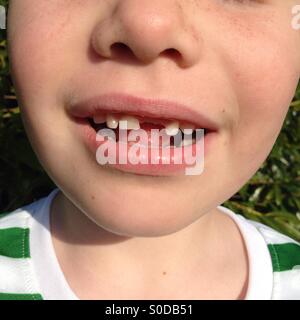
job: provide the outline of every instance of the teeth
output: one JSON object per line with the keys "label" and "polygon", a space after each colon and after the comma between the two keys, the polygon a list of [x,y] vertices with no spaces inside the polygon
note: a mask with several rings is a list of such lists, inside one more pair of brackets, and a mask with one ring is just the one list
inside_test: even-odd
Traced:
{"label": "teeth", "polygon": [[93,120],[95,124],[101,124],[106,122],[106,117],[103,115],[97,115],[99,116],[94,116]]}
{"label": "teeth", "polygon": [[177,121],[173,121],[166,125],[166,131],[167,135],[172,136],[176,136],[179,131],[179,122]]}
{"label": "teeth", "polygon": [[[136,117],[127,115],[122,116],[121,118],[113,114],[108,114],[106,115],[96,115],[92,118],[95,124],[101,124],[106,122],[107,127],[111,129],[115,129],[119,128],[125,130],[136,130],[140,129],[140,122]],[[176,136],[179,132],[180,128],[185,135],[192,135],[196,127],[194,125],[186,123],[179,123],[179,121],[171,121],[165,125],[165,131],[168,136]],[[159,123],[161,122],[156,122]]]}
{"label": "teeth", "polygon": [[195,130],[196,127],[194,125],[190,124],[180,124],[180,129],[182,130],[184,134],[188,135],[192,135],[194,130]]}
{"label": "teeth", "polygon": [[192,135],[194,130],[195,129],[183,129],[183,133],[186,135]]}
{"label": "teeth", "polygon": [[110,114],[111,115],[107,115],[106,119],[107,127],[111,129],[116,129],[118,127],[119,123],[118,118]]}
{"label": "teeth", "polygon": [[140,124],[138,119],[132,116],[122,116],[120,120],[120,129],[127,130],[136,130],[140,129]]}
{"label": "teeth", "polygon": [[180,144],[179,147],[183,147],[192,145],[193,143],[193,139],[183,139]]}

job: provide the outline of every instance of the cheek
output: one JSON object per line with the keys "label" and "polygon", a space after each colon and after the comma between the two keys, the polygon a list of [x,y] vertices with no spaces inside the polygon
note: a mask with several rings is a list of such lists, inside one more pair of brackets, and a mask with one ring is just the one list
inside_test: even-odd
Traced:
{"label": "cheek", "polygon": [[67,11],[62,8],[58,9],[58,1],[54,0],[54,2],[31,0],[34,3],[29,3],[29,0],[23,0],[17,3],[13,1],[9,11],[8,24],[8,46],[9,52],[11,73],[13,77],[14,83],[20,99],[26,101],[36,101],[38,96],[47,96],[57,81],[59,81],[63,65],[66,59],[63,53],[65,48],[65,42],[70,30],[66,30],[71,12],[71,8]]}
{"label": "cheek", "polygon": [[258,134],[263,145],[267,145],[270,147],[279,133],[289,106],[295,92],[299,77],[297,68],[299,55],[295,42],[297,34],[284,25],[275,30],[269,27],[260,34],[258,29],[256,34],[238,39],[240,44],[234,47],[234,51],[230,50],[232,59],[230,63],[231,69],[232,82],[238,99],[239,109],[238,130],[243,132],[246,130],[254,139]]}
{"label": "cheek", "polygon": [[262,44],[260,48],[248,52],[252,52],[249,56],[240,58],[240,63],[236,65],[235,81],[236,85],[236,92],[239,98],[240,112],[240,119],[249,122],[255,118],[254,126],[262,125],[270,121],[270,126],[263,127],[266,129],[275,129],[275,134],[279,130],[294,94],[298,80],[298,77],[292,57],[285,48],[280,48],[278,44],[272,43]]}
{"label": "cheek", "polygon": [[[58,0],[51,1],[30,0],[34,3],[29,5],[29,0],[21,0],[18,4],[13,2],[9,12],[8,36],[10,64],[11,72],[14,84],[18,97],[26,130],[29,135],[31,141],[40,155],[49,156],[47,145],[51,145],[51,140],[61,141],[60,132],[51,126],[54,122],[59,129],[64,127],[63,117],[57,111],[62,112],[60,96],[65,80],[65,71],[68,64],[67,58],[64,52],[66,52],[66,42],[71,31],[67,29],[67,22],[71,13],[71,7],[68,13],[54,14],[57,8]],[[56,143],[55,148],[62,148]]]}
{"label": "cheek", "polygon": [[297,44],[298,35],[290,27],[288,18],[283,22],[278,18],[278,23],[273,22],[267,25],[263,20],[239,21],[238,25],[227,25],[228,29],[224,30],[223,47],[218,49],[222,52],[221,58],[230,82],[231,87],[237,98],[236,115],[227,143],[228,149],[228,156],[232,161],[232,168],[242,167],[246,162],[248,166],[247,179],[255,172],[271,151],[282,126],[291,101],[295,92],[299,77],[298,65],[300,48]]}

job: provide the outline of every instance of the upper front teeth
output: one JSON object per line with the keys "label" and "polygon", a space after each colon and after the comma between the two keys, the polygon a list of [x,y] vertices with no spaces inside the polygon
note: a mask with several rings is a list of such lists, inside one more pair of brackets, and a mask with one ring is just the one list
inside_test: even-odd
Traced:
{"label": "upper front teeth", "polygon": [[108,114],[110,115],[107,115],[106,119],[107,127],[111,129],[116,129],[118,126],[119,122],[117,118],[117,117],[114,116],[114,115]]}
{"label": "upper front teeth", "polygon": [[140,129],[140,124],[138,119],[132,116],[122,116],[120,120],[120,129],[129,130],[136,130]]}
{"label": "upper front teeth", "polygon": [[166,125],[166,131],[167,135],[172,136],[176,136],[179,131],[179,122],[177,121],[173,121]]}
{"label": "upper front teeth", "polygon": [[[140,124],[139,119],[133,116],[127,115],[121,116],[121,117],[114,114],[109,114],[105,115],[98,115],[93,118],[95,124],[101,124],[106,122],[107,127],[111,129],[117,129],[118,127],[122,130],[136,130],[140,129]],[[191,135],[195,129],[195,125],[184,123],[179,123],[179,121],[172,121],[165,123],[165,130],[167,135],[172,136],[176,136],[180,128],[186,135]]]}

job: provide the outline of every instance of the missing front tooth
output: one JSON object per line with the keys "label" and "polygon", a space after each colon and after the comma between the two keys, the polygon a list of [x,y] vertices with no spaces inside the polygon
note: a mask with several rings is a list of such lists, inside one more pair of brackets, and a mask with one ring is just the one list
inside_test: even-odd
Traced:
{"label": "missing front tooth", "polygon": [[[196,143],[197,137],[197,130],[182,130],[179,128],[177,135],[168,135],[168,141],[161,141],[161,145],[172,147],[178,147],[187,146]],[[87,120],[92,128],[97,132],[103,129],[109,129],[115,132],[116,141],[119,141],[119,128],[114,129],[110,129],[105,122],[99,124],[95,123],[94,118],[88,118]],[[146,130],[150,134],[151,129],[160,130],[166,129],[163,125],[157,124],[153,124],[149,122],[143,122],[140,128]],[[202,129],[204,130],[204,136],[211,130],[206,129]],[[188,131],[191,134],[187,134]]]}

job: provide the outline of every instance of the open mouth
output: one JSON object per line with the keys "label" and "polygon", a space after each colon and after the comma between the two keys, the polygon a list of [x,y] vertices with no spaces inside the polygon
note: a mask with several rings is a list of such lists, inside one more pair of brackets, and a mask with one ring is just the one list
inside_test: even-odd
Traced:
{"label": "open mouth", "polygon": [[[134,114],[128,114],[112,112],[107,113],[103,112],[104,113],[99,113],[93,117],[86,118],[89,124],[96,132],[103,129],[110,129],[115,132],[116,140],[118,143],[120,130],[126,130],[129,136],[131,130],[135,131],[141,129],[147,132],[150,141],[151,130],[162,130],[169,139],[160,142],[160,147],[171,147],[178,148],[188,146],[196,143],[196,129],[201,129],[196,127],[196,124],[191,123],[174,119],[169,120],[156,118],[152,118],[141,116]],[[205,128],[200,128],[204,130],[204,136],[212,130]]]}
{"label": "open mouth", "polygon": [[154,175],[190,174],[185,171],[191,167],[201,168],[204,157],[213,142],[218,135],[220,125],[194,108],[175,102],[159,99],[141,98],[126,94],[112,93],[93,97],[89,99],[75,102],[69,104],[69,112],[88,147],[96,157],[97,162],[102,165],[107,165],[119,170],[137,174]]}

